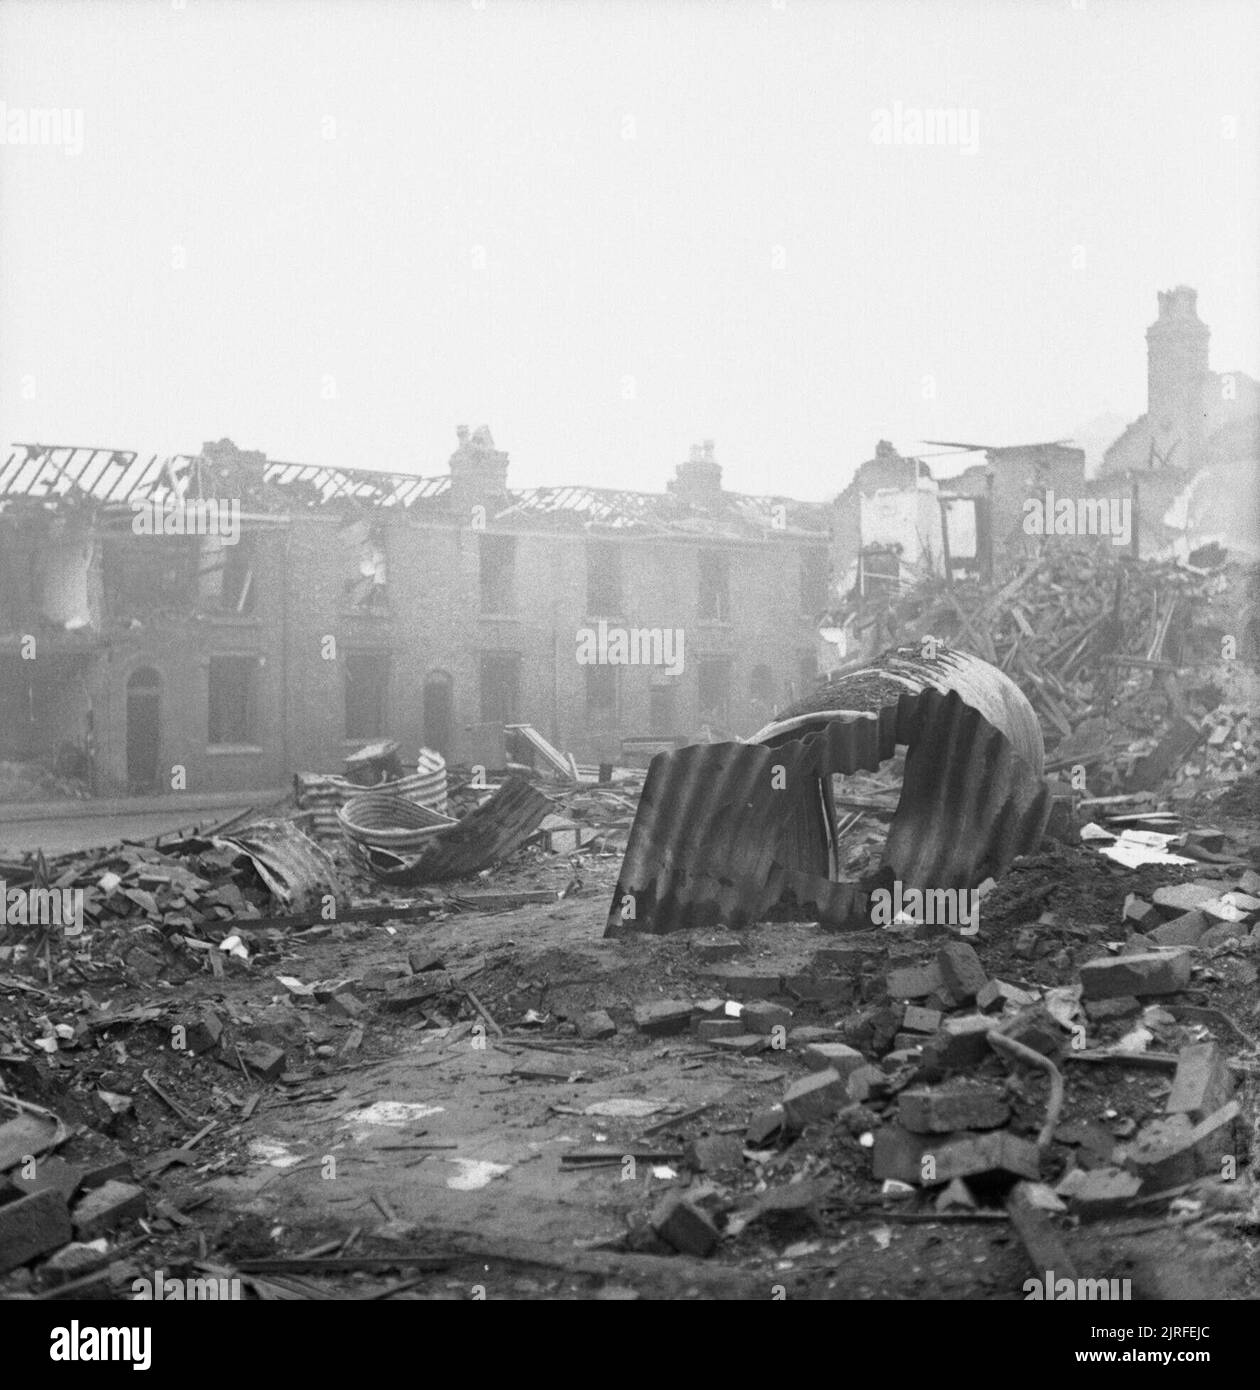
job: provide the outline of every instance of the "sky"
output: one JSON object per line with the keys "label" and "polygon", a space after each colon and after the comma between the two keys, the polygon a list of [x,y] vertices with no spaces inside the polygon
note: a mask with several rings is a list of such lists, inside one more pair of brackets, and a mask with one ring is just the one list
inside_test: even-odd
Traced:
{"label": "sky", "polygon": [[[6,0],[0,17],[0,439],[189,453],[222,436],[286,461],[444,473],[458,424],[489,425],[516,487],[568,483],[660,490],[695,442],[713,438],[727,488],[818,499],[836,494],[881,438],[926,456],[928,438],[1010,444],[1068,437],[1100,413],[1127,421],[1145,409],[1145,338],[1159,290],[1190,283],[1212,333],[1212,367],[1260,374],[1260,7],[1249,0],[950,0],[529,3],[524,0],[131,0]],[[28,112],[70,112],[54,129]],[[942,473],[975,459],[936,459]]]}

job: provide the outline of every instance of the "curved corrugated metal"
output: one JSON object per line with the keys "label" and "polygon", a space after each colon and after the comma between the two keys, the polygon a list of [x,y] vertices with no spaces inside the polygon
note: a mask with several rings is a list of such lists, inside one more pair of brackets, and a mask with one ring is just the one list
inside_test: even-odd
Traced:
{"label": "curved corrugated metal", "polygon": [[933,660],[899,650],[817,691],[764,729],[749,743],[698,745],[652,759],[611,908],[607,934],[753,923],[789,899],[831,925],[855,925],[862,908],[855,885],[834,884],[835,830],[828,780],[832,774],[875,769],[904,744],[908,749],[901,797],[885,847],[884,867],[906,887],[968,888],[1003,871],[1015,855],[1035,849],[1049,813],[1049,795],[1041,776],[1044,755],[1039,724],[1025,697],[1003,673],[965,652],[942,652]]}

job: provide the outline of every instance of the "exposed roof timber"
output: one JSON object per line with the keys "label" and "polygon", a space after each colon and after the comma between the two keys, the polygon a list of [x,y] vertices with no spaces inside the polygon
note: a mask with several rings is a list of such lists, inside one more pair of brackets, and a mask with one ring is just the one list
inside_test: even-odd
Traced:
{"label": "exposed roof timber", "polygon": [[[782,498],[722,492],[713,507],[698,507],[678,495],[569,485],[511,492],[496,519],[530,521],[568,517],[576,524],[667,535],[720,538],[757,537],[771,532],[786,537],[824,539],[828,529],[829,505]],[[98,447],[16,444],[0,468],[0,502],[15,498],[42,499],[79,494],[111,507],[138,500],[158,501],[186,492],[204,459],[194,455],[152,456],[143,459],[133,452]],[[342,499],[402,510],[450,492],[450,476],[422,476],[269,461],[263,465],[263,481],[280,491],[305,488],[317,495],[310,503],[322,505]]]}
{"label": "exposed roof timber", "polygon": [[926,439],[921,442],[935,446],[955,449],[965,452],[987,452],[991,453],[1010,452],[1028,449],[1067,446],[1071,446],[1073,442],[1069,437],[1050,441],[1039,441],[1030,443],[1001,445],[958,442]]}

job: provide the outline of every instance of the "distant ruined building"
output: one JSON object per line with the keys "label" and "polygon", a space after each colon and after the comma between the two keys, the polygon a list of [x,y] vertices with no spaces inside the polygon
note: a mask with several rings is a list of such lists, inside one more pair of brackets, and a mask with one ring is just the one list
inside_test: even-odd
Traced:
{"label": "distant ruined building", "polygon": [[1158,294],[1158,317],[1146,331],[1148,358],[1148,408],[1105,451],[1098,482],[1114,486],[1121,479],[1135,488],[1142,554],[1174,551],[1184,556],[1212,542],[1240,555],[1260,558],[1260,382],[1240,371],[1212,372],[1209,363],[1210,328],[1197,315],[1197,291],[1184,285]]}

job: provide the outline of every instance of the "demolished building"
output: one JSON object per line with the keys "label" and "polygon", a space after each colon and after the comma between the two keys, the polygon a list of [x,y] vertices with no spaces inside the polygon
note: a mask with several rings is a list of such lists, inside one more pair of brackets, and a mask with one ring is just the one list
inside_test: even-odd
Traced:
{"label": "demolished building", "polygon": [[[437,750],[451,762],[504,766],[504,725],[528,720],[583,760],[617,759],[625,730],[672,742],[734,730],[750,732],[811,686],[820,668],[816,617],[827,604],[829,511],[825,506],[726,491],[711,441],[695,447],[663,494],[568,487],[508,489],[508,454],[496,448],[488,429],[461,429],[447,474],[428,477],[283,463],[220,440],[196,456],[150,457],[107,449],[20,443],[0,467],[0,758],[76,776],[93,795],[283,788],[295,767],[333,767],[362,742],[386,736]],[[579,663],[575,644],[601,624],[628,632],[684,631],[686,650],[665,664]]]}

